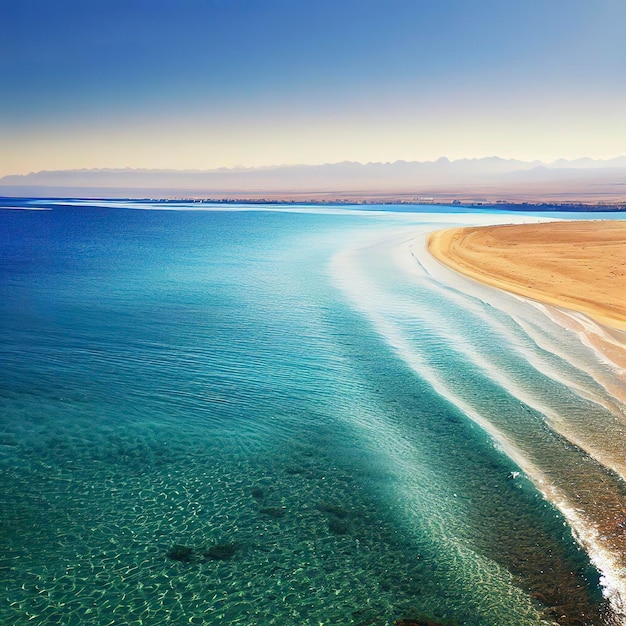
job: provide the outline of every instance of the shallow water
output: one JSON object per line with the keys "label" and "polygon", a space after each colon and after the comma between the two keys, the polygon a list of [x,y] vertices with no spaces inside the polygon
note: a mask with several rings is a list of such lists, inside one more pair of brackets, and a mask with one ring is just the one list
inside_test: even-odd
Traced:
{"label": "shallow water", "polygon": [[[620,544],[618,510],[624,500],[623,482],[602,464],[616,463],[622,448],[601,424],[619,428],[621,408],[598,381],[612,375],[577,339],[550,322],[540,310],[473,289],[421,256],[418,234],[439,224],[513,218],[506,216],[322,209],[307,207],[278,210],[137,211],[101,203],[101,207],[25,201],[49,211],[1,211],[0,340],[2,359],[0,426],[2,623],[15,624],[390,624],[405,617],[471,625],[563,623],[610,624],[619,608],[601,596],[610,586],[593,565],[572,534],[601,523],[607,551]],[[584,503],[581,523],[566,514],[573,500]]]}

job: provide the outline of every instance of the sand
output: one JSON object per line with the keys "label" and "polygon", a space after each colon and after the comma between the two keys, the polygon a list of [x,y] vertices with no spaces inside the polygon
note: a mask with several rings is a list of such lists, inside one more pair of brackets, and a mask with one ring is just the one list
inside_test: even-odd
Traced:
{"label": "sand", "polygon": [[[601,220],[587,221],[582,220],[448,229],[431,233],[428,243],[429,251],[444,264],[480,282],[556,307],[562,316],[564,324],[585,335],[588,342],[609,361],[620,369],[626,369],[626,221]],[[585,323],[585,317],[594,322],[591,327]],[[578,312],[572,316],[567,312]]]}

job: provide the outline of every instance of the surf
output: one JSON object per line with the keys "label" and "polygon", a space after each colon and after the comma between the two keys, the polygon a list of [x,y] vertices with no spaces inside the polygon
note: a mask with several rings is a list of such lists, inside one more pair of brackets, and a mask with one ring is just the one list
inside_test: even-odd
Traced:
{"label": "surf", "polygon": [[[573,364],[563,350],[550,354],[547,343],[527,329],[551,323],[537,318],[537,307],[516,307],[514,297],[499,293],[483,295],[490,290],[473,284],[444,269],[437,268],[425,251],[423,234],[411,237],[407,231],[344,250],[333,258],[332,269],[337,283],[357,310],[363,314],[393,351],[422,379],[428,382],[434,390],[482,428],[566,519],[576,540],[585,550],[602,577],[603,592],[611,607],[611,623],[626,623],[626,562],[622,555],[626,546],[620,524],[624,489],[624,451],[618,444],[607,450],[608,443],[619,438],[623,409],[619,400],[607,393],[607,386],[599,383],[606,374],[588,350],[574,349]],[[564,388],[571,397],[567,402],[538,400],[527,392],[529,381],[520,386],[524,376],[519,368],[512,367],[510,371],[494,365],[459,326],[457,317],[460,311],[484,325],[493,336],[516,337],[509,352],[526,361],[534,371],[533,385],[543,380]],[[495,414],[489,403],[477,401],[468,387],[454,382],[445,366],[433,361],[433,347],[438,345],[484,378],[500,388],[499,396],[511,398],[501,406],[512,406],[513,398],[521,403],[520,408],[510,414],[515,426]],[[380,279],[371,270],[371,258],[379,259],[386,254],[409,282],[400,288]],[[576,401],[570,394],[597,407],[597,429],[583,429],[584,415],[576,425],[564,410],[568,401],[573,407]],[[520,308],[531,312],[530,321],[519,322]],[[428,327],[429,343],[416,337]],[[502,321],[502,313],[509,315],[509,321]],[[539,440],[541,451],[532,448]]]}

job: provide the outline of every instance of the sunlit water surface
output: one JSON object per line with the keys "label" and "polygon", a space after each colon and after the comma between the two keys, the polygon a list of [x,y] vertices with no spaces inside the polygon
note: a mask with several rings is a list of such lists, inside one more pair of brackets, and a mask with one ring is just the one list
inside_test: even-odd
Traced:
{"label": "sunlit water surface", "polygon": [[445,208],[227,207],[167,206],[143,203],[4,201],[5,206],[50,210],[0,210],[0,350],[1,579],[0,622],[8,624],[99,624],[390,625],[403,619],[462,625],[623,624],[625,485],[620,474],[624,458],[624,407],[607,391],[616,375],[573,335],[530,304],[461,279],[424,254],[426,232],[449,225],[535,220],[534,216],[471,213]]}

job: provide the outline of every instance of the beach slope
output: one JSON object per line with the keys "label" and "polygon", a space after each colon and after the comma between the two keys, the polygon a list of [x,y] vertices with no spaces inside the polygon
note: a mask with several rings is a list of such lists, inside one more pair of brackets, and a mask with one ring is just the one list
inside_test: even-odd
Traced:
{"label": "beach slope", "polygon": [[[484,283],[550,306],[553,316],[565,326],[576,332],[610,364],[617,368],[621,380],[626,383],[626,221],[598,220],[594,221],[565,221],[446,229],[431,233],[428,242],[429,251],[442,263],[463,274]],[[626,392],[615,389],[613,393],[626,401]]]}
{"label": "beach slope", "polygon": [[568,221],[446,229],[431,233],[428,244],[429,250],[439,260],[450,267],[481,282],[548,304],[583,313],[598,323],[620,331],[626,331],[626,221]]}

